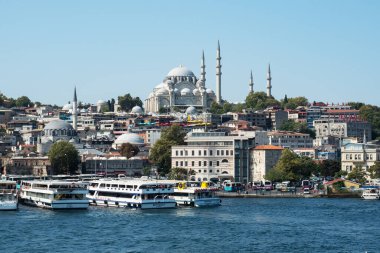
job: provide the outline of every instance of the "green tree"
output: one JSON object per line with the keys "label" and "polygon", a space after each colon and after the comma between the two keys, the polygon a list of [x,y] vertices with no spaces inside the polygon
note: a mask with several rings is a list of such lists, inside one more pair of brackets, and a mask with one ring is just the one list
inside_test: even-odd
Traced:
{"label": "green tree", "polygon": [[187,180],[188,178],[188,173],[186,169],[185,168],[175,167],[173,168],[171,168],[168,178],[172,180]]}
{"label": "green tree", "polygon": [[130,111],[133,107],[137,105],[138,106],[142,107],[142,103],[143,104],[140,98],[138,97],[133,97],[128,93],[123,96],[119,96],[118,99],[119,104],[121,109],[125,111]]}
{"label": "green tree", "polygon": [[320,176],[327,177],[327,176],[334,177],[336,173],[340,171],[341,169],[341,162],[339,161],[333,160],[327,159],[329,160],[324,160],[319,164],[318,169],[319,167],[318,173],[319,171]]}
{"label": "green tree", "polygon": [[128,143],[123,143],[120,149],[120,151],[121,155],[129,159],[130,158],[137,155],[139,152],[139,148],[135,145]]}
{"label": "green tree", "polygon": [[266,93],[262,92],[257,92],[253,93],[249,93],[245,100],[246,106],[248,108],[252,108],[256,110],[261,110],[271,106],[279,106],[282,104],[281,103],[272,97],[267,97]]}
{"label": "green tree", "polygon": [[315,131],[307,127],[307,123],[305,122],[297,122],[293,120],[287,120],[281,125],[279,129],[283,131],[291,131],[301,133],[309,134],[311,138],[315,139],[316,135]]}
{"label": "green tree", "polygon": [[52,169],[53,174],[75,174],[78,168],[79,161],[79,157],[78,152],[72,144],[66,141],[59,141],[54,143],[51,148],[48,154],[49,159],[51,163]]}
{"label": "green tree", "polygon": [[22,96],[16,99],[16,106],[19,107],[24,107],[33,106],[33,104],[30,99],[26,96]]}
{"label": "green tree", "polygon": [[214,114],[222,114],[224,113],[223,106],[218,104],[217,102],[213,101],[210,107],[210,112]]}
{"label": "green tree", "polygon": [[347,179],[363,184],[366,180],[365,176],[367,174],[362,170],[360,165],[356,166],[355,166],[349,174],[348,172]]}
{"label": "green tree", "polygon": [[317,166],[311,158],[305,157],[300,157],[289,149],[284,149],[279,160],[272,170],[271,170],[266,174],[265,178],[271,181],[277,182],[280,181],[298,181],[302,179],[310,177],[311,173],[317,170]]}
{"label": "green tree", "polygon": [[369,171],[371,179],[373,179],[380,178],[380,162],[378,161],[376,161],[374,165],[370,167],[368,171]]}
{"label": "green tree", "polygon": [[171,147],[175,145],[184,145],[184,138],[186,134],[183,129],[183,128],[177,125],[172,126],[167,128],[162,131],[160,139],[156,142],[152,148],[151,148],[149,157],[152,162],[158,167],[158,172],[161,174],[166,174],[170,172],[171,164]]}

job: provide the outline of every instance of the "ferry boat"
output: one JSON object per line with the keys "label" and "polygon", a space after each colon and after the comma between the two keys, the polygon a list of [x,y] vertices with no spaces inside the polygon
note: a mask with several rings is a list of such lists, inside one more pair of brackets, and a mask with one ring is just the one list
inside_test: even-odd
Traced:
{"label": "ferry boat", "polygon": [[219,190],[218,188],[214,187],[210,187],[208,182],[203,182],[190,181],[186,182],[176,182],[176,187],[174,190],[174,194],[170,197],[176,200],[177,205],[191,206],[200,207],[206,207],[217,206],[221,205],[221,200],[219,197],[215,196],[215,192]]}
{"label": "ferry boat", "polygon": [[93,181],[88,185],[89,192],[87,196],[91,205],[121,207],[125,207],[147,209],[152,209],[175,208],[176,206],[176,201],[168,197],[174,193],[174,183],[151,180],[136,180],[130,179],[108,180],[101,180]]}
{"label": "ferry boat", "polygon": [[21,185],[20,194],[20,199],[22,203],[29,205],[50,209],[87,209],[89,205],[89,200],[85,197],[88,192],[86,185],[80,182],[72,182],[57,180],[36,180],[34,181],[22,181]]}
{"label": "ferry boat", "polygon": [[18,200],[17,195],[16,182],[15,181],[5,180],[7,179],[3,176],[0,182],[0,211],[5,210],[17,210],[18,208]]}
{"label": "ferry boat", "polygon": [[380,194],[378,189],[370,188],[372,189],[368,189],[364,190],[361,197],[366,200],[379,200],[380,198]]}

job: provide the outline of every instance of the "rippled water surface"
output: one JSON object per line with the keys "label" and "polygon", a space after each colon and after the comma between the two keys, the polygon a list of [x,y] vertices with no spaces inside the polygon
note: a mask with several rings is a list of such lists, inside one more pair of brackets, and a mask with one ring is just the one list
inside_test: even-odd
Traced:
{"label": "rippled water surface", "polygon": [[182,208],[170,210],[152,210],[148,211],[112,208],[92,207],[83,211],[53,211],[23,206],[16,212],[0,212],[1,232],[0,252],[364,252],[380,252],[380,201],[365,201],[358,199],[224,199],[221,207],[204,209],[196,208]]}

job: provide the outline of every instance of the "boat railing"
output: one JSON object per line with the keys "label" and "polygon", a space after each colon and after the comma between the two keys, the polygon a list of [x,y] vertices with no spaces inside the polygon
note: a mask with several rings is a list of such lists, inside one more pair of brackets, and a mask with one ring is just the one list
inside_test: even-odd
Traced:
{"label": "boat railing", "polygon": [[15,189],[0,189],[0,193],[5,194],[14,194],[18,191]]}

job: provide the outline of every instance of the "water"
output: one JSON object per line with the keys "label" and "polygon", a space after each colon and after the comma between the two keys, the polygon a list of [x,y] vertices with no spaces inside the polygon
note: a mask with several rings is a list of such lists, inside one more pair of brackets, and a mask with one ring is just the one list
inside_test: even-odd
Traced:
{"label": "water", "polygon": [[23,206],[16,212],[0,212],[1,227],[0,232],[0,252],[364,252],[380,252],[380,201],[365,201],[358,199],[297,199],[223,199],[222,207],[212,208],[182,208],[170,210],[137,210],[94,207],[80,211],[53,211]]}

